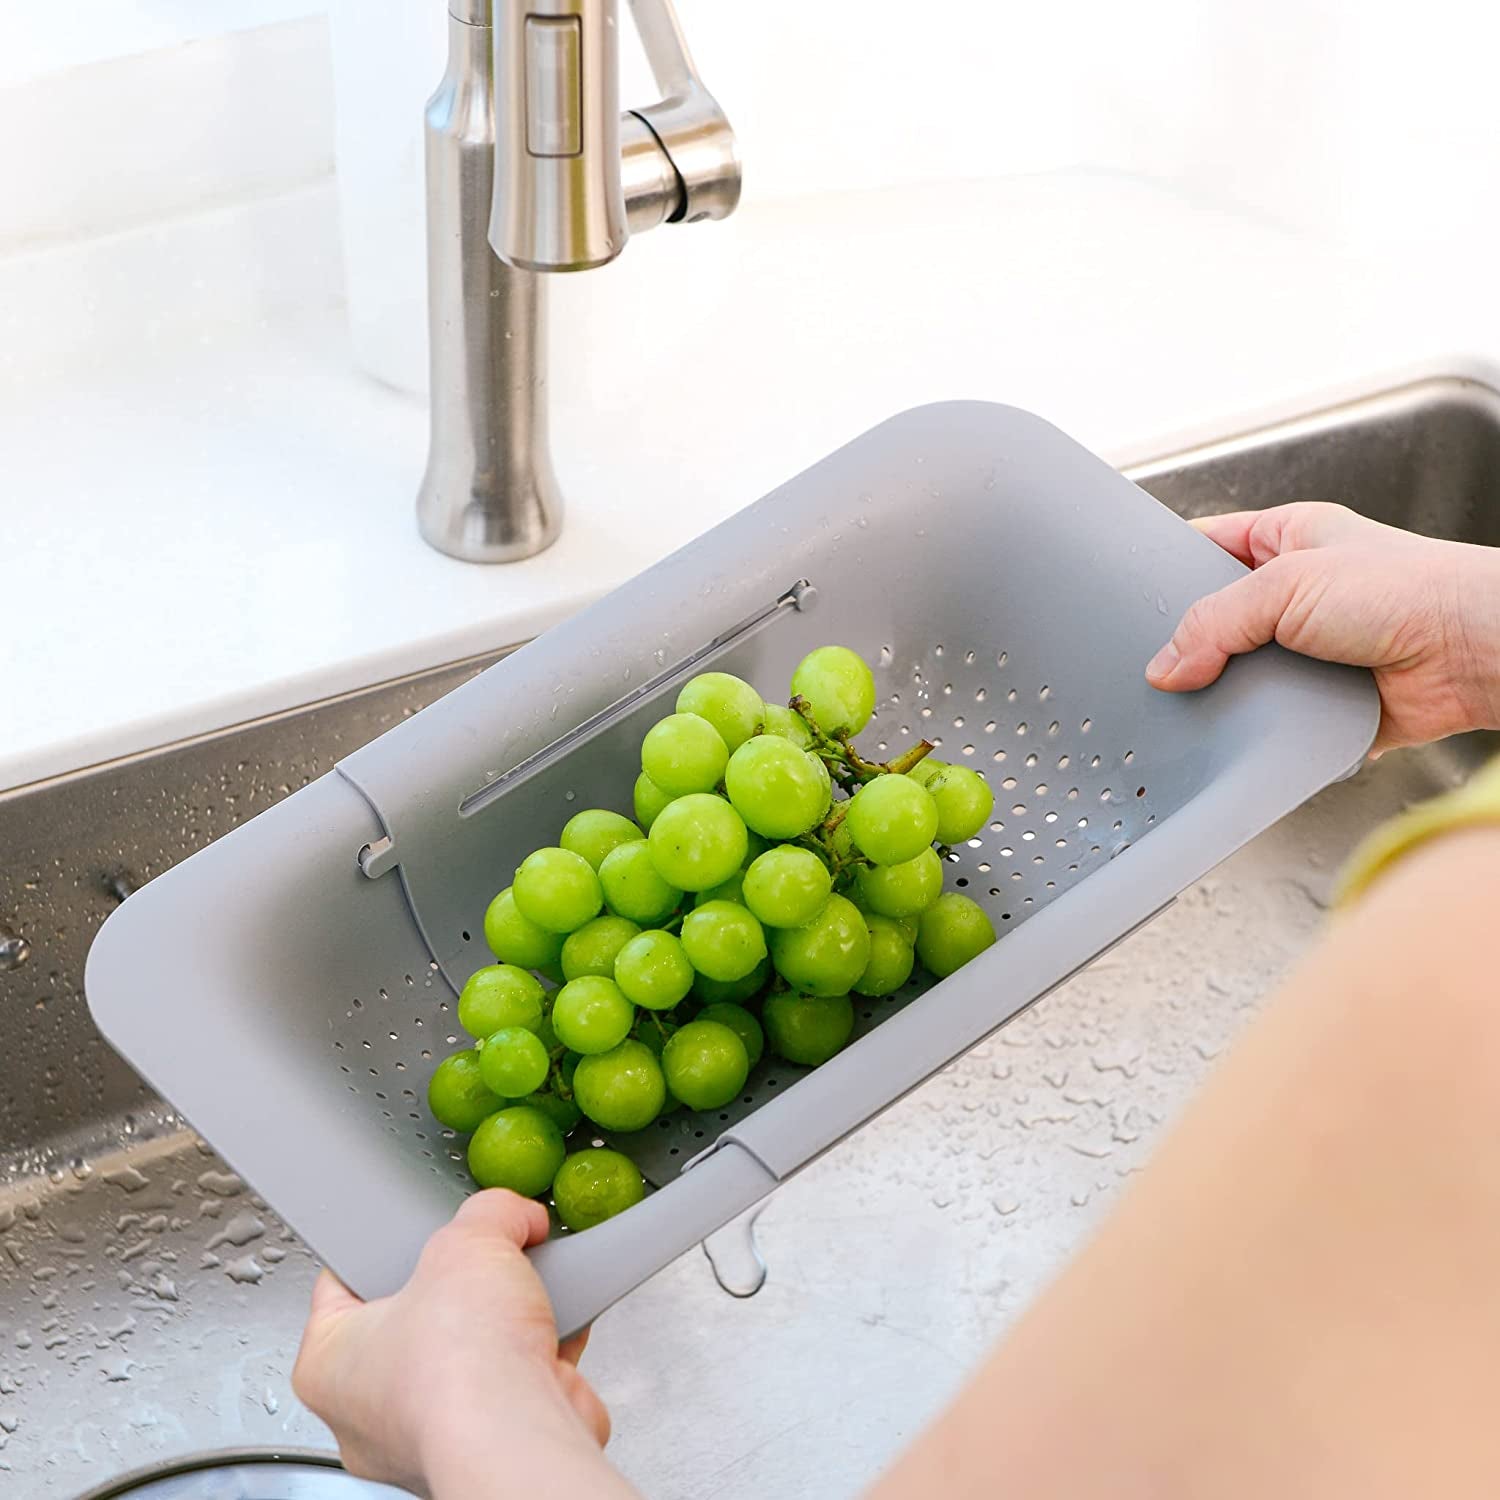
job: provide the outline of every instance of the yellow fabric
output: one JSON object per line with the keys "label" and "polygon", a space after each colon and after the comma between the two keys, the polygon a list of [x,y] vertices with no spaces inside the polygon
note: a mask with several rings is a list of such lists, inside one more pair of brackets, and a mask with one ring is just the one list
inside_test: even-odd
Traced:
{"label": "yellow fabric", "polygon": [[1356,850],[1341,875],[1333,897],[1337,906],[1349,906],[1394,862],[1410,850],[1450,831],[1481,826],[1500,826],[1500,760],[1495,761],[1458,789],[1410,808],[1372,833]]}

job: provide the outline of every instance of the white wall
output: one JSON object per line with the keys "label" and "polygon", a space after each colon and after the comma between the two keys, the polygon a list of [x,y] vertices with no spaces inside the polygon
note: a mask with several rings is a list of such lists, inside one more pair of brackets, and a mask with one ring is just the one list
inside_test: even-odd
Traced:
{"label": "white wall", "polygon": [[[747,199],[1084,167],[1143,175],[1320,237],[1342,240],[1440,274],[1487,257],[1500,148],[1494,76],[1500,49],[1500,13],[1469,0],[1431,0],[1421,8],[1385,0],[1087,0],[951,0],[943,7],[895,0],[678,0],[704,75],[731,114],[743,143]],[[445,20],[441,0],[107,0],[81,21],[51,0],[4,0],[0,35],[0,256],[40,252],[61,242],[292,192],[329,177],[337,144],[348,185],[344,214],[355,256],[355,296],[386,320],[420,277],[420,106],[441,68]],[[649,87],[639,58],[627,59],[626,98],[644,97]],[[336,80],[345,110],[329,108]]]}
{"label": "white wall", "polygon": [[[1421,8],[1379,0],[1075,0],[1066,6],[1027,0],[951,0],[941,8],[899,0],[678,0],[705,75],[732,111],[745,143],[750,192],[773,194],[1041,170],[1083,163],[1170,179],[1321,230],[1407,235],[1403,203],[1462,219],[1493,182],[1498,141],[1494,82],[1500,15],[1469,0],[1432,0]],[[191,105],[172,121],[240,161],[259,148],[280,174],[313,171],[327,163],[326,58],[289,68],[281,87],[222,95],[220,120],[191,79],[275,45],[246,31],[328,12],[330,0],[109,0],[87,14],[43,0],[10,0],[0,11],[0,101],[32,80],[66,92],[68,68],[154,51],[166,54],[139,75],[135,110],[111,87],[90,118],[86,99],[70,99],[78,131],[99,141],[161,126],[180,99]],[[350,30],[401,37],[387,57],[393,102],[408,109],[441,64],[442,0],[331,0]],[[60,143],[42,117],[31,128],[5,134],[0,171],[28,157],[34,177]],[[5,243],[25,195],[0,197],[0,244]],[[326,31],[309,25],[288,31],[298,47],[327,47]],[[154,150],[136,162],[143,184],[163,175]],[[246,138],[240,152],[223,146],[235,130]],[[637,65],[628,94],[646,89]]]}

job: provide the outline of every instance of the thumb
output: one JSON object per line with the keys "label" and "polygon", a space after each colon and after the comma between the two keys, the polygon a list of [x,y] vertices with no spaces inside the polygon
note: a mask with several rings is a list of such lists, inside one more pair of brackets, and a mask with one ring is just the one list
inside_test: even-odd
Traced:
{"label": "thumb", "polygon": [[1298,595],[1306,575],[1304,553],[1280,556],[1221,590],[1196,602],[1186,613],[1173,636],[1146,668],[1147,681],[1166,692],[1194,691],[1217,681],[1231,656],[1247,653],[1276,639],[1279,626]]}

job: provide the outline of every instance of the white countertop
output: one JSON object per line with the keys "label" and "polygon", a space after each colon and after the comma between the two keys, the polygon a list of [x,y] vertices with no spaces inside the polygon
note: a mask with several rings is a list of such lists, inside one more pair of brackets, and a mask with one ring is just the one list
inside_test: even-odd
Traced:
{"label": "white countertop", "polygon": [[[412,506],[427,443],[424,408],[354,371],[339,310],[315,299],[262,319],[202,304],[148,340],[121,336],[120,313],[90,360],[4,355],[0,427],[0,659],[4,665],[0,790],[533,636],[892,412],[935,399],[979,397],[1030,407],[1117,462],[1129,461],[1422,370],[1477,371],[1500,345],[1500,318],[1475,319],[1451,279],[1426,285],[1152,186],[1120,178],[1064,175],[749,206],[727,224],[652,234],[607,271],[557,280],[553,323],[556,462],[570,505],[562,541],[536,560],[497,568],[458,563],[429,550],[415,534]],[[307,198],[308,242],[328,244],[331,194]]]}

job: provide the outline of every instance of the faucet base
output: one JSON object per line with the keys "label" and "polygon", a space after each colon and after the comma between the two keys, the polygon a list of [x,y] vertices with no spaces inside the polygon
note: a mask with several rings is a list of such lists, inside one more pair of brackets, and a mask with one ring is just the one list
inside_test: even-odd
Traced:
{"label": "faucet base", "polygon": [[543,552],[557,540],[563,526],[563,497],[550,470],[506,474],[503,482],[488,483],[490,476],[461,464],[447,465],[435,454],[417,496],[417,518],[421,536],[434,548],[459,560],[480,563],[518,562]]}

